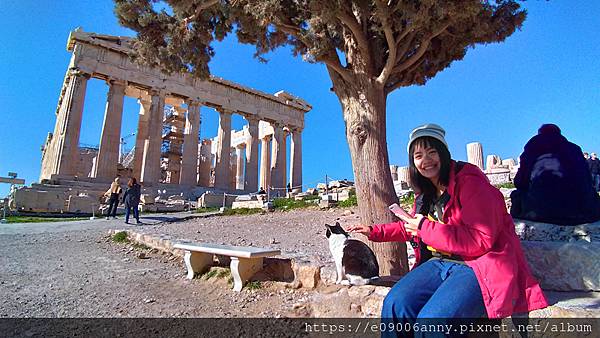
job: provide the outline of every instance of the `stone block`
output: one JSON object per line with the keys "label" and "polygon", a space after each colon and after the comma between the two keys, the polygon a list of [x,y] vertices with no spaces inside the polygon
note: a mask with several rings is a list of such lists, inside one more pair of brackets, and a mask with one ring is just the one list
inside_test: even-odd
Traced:
{"label": "stone block", "polygon": [[47,191],[31,188],[22,188],[16,190],[10,203],[11,207],[19,211],[38,212],[65,212],[65,201],[67,197],[65,189],[54,189]]}
{"label": "stone block", "polygon": [[595,242],[600,243],[600,221],[592,223],[577,225],[575,226],[550,224],[518,219],[514,219],[516,233],[522,240],[535,241],[551,241],[574,242],[578,241]]}
{"label": "stone block", "polygon": [[317,287],[321,280],[320,277],[320,273],[321,267],[313,264],[309,262],[294,260],[292,263],[292,269],[294,272],[295,277],[295,281],[300,282],[302,287],[312,289]]}
{"label": "stone block", "polygon": [[140,197],[140,202],[143,204],[147,205],[154,204],[155,202],[156,195],[154,194],[142,194]]}
{"label": "stone block", "polygon": [[[223,207],[223,194],[214,193],[210,192],[206,192],[202,194],[198,200],[198,207],[204,208],[211,207]],[[225,197],[225,207],[231,207],[237,196],[227,195]]]}
{"label": "stone block", "polygon": [[589,243],[585,241],[571,242],[552,242],[530,241],[522,241],[522,246],[533,275],[538,279],[542,288],[546,290],[565,291],[600,291],[600,247],[600,243]]}
{"label": "stone block", "polygon": [[67,201],[68,209],[67,207],[68,212],[77,213],[98,213],[100,209],[101,204],[98,198],[93,197],[88,195],[78,196],[72,195],[68,197]]}
{"label": "stone block", "polygon": [[251,209],[256,208],[262,208],[263,206],[263,202],[261,201],[256,200],[254,201],[234,201],[232,204],[232,209],[249,208]]}

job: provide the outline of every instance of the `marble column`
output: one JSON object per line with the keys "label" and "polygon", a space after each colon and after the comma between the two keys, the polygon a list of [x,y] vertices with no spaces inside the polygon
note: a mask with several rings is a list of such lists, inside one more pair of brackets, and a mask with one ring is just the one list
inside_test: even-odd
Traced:
{"label": "marble column", "polygon": [[236,187],[234,187],[238,190],[244,190],[244,181],[245,183],[244,176],[244,159],[243,152],[245,149],[245,144],[242,144],[236,147],[236,161],[237,159],[236,168]]}
{"label": "marble column", "polygon": [[[281,143],[280,150],[284,152],[283,157],[284,160],[283,165],[281,168],[281,173],[283,180],[283,187],[286,188],[288,183],[287,176],[288,172],[287,153],[287,139],[289,134],[290,134],[289,130],[286,126],[283,130],[282,142]],[[284,192],[285,193],[287,192],[287,188]],[[290,183],[291,181],[291,175],[290,177]]]}
{"label": "marble column", "polygon": [[231,176],[230,163],[231,132],[231,122],[232,112],[227,110],[219,110],[219,125],[217,139],[217,147],[215,171],[215,188],[229,189],[229,181]]}
{"label": "marble column", "polygon": [[229,188],[232,190],[236,190],[237,184],[237,169],[238,167],[237,152],[235,148],[230,149],[230,175],[231,173],[230,179],[230,183]]}
{"label": "marble column", "polygon": [[260,180],[260,188],[263,188],[266,192],[271,183],[270,177],[270,173],[271,145],[271,136],[267,134],[261,141],[261,157]]}
{"label": "marble column", "polygon": [[141,181],[147,186],[153,185],[159,183],[161,172],[160,164],[162,140],[162,123],[164,111],[165,99],[165,92],[152,92],[149,121],[148,138],[145,142],[144,147],[144,152],[141,175]]}
{"label": "marble column", "polygon": [[212,152],[211,154],[212,141],[209,139],[204,139],[200,147],[200,159],[198,169],[198,185],[204,187],[209,187],[210,183],[212,163]]}
{"label": "marble column", "polygon": [[65,91],[60,101],[60,105],[57,110],[57,114],[54,132],[50,141],[47,147],[44,151],[40,179],[50,179],[52,174],[65,175],[75,175],[77,170],[79,147],[79,141],[83,110],[87,84],[90,75],[77,69],[70,69]]}
{"label": "marble column", "polygon": [[247,116],[245,117],[248,122],[248,134],[246,142],[246,151],[245,174],[244,189],[248,192],[254,192],[258,190],[258,137],[259,133],[258,128],[258,119],[251,116]]}
{"label": "marble column", "polygon": [[393,182],[394,181],[398,181],[398,166],[396,165],[390,165],[390,170]]}
{"label": "marble column", "polygon": [[272,123],[274,132],[272,143],[271,151],[271,187],[274,188],[273,192],[275,196],[284,196],[286,184],[284,174],[285,173],[284,169],[286,162],[284,143],[284,132],[282,126]]}
{"label": "marble column", "polygon": [[482,144],[478,142],[475,142],[467,144],[467,160],[468,162],[477,166],[482,170],[484,170]]}
{"label": "marble column", "polygon": [[102,131],[101,136],[99,149],[93,170],[92,177],[110,180],[117,176],[117,165],[119,161],[120,138],[121,134],[122,117],[124,100],[126,85],[125,81],[110,80]]}
{"label": "marble column", "polygon": [[296,189],[300,189],[302,192],[302,129],[296,128],[291,130],[291,136],[290,159],[290,183],[292,190]]}
{"label": "marble column", "polygon": [[140,98],[138,102],[140,106],[138,121],[138,126],[136,135],[136,139],[133,163],[133,176],[137,179],[141,178],[141,173],[144,151],[144,144],[148,137],[149,118],[150,112],[151,101],[147,98]]}
{"label": "marble column", "polygon": [[184,133],[183,154],[182,153],[181,165],[180,184],[189,186],[196,185],[197,181],[198,159],[198,145],[200,125],[199,103],[195,101],[187,101],[188,108]]}
{"label": "marble column", "polygon": [[398,180],[402,182],[405,182],[410,183],[410,179],[409,168],[408,166],[398,167]]}

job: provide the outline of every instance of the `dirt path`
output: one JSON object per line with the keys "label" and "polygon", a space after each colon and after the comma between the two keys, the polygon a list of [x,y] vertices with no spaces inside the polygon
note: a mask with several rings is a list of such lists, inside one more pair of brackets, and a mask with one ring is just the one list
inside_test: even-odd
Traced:
{"label": "dirt path", "polygon": [[[108,228],[127,227],[119,221],[96,220],[55,224],[49,223],[7,227],[0,230],[0,317],[283,317],[309,297],[307,291],[287,289],[280,283],[263,283],[260,288],[236,293],[229,288],[225,279],[185,280],[185,271],[181,259],[142,249],[135,249],[131,245],[114,243],[107,238]],[[300,210],[259,215],[216,217],[136,227],[139,231],[172,235],[178,238],[228,244],[251,245],[281,249],[284,257],[299,257],[325,265],[325,271],[333,271],[325,238],[323,224],[340,219],[343,225],[356,222],[356,215],[341,216],[344,210],[327,211],[311,210]],[[147,258],[137,258],[142,250]]]}

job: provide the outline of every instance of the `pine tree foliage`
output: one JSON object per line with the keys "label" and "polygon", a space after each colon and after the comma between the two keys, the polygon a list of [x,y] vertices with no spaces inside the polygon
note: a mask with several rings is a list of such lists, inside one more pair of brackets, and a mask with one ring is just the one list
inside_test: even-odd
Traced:
{"label": "pine tree foliage", "polygon": [[388,93],[400,87],[416,84],[423,85],[452,62],[463,58],[468,48],[476,44],[502,41],[522,25],[526,14],[517,1],[509,0],[486,1],[480,0],[397,0],[350,1],[342,0],[257,0],[253,1],[235,0],[115,0],[115,11],[121,24],[138,32],[136,51],[140,62],[160,67],[169,72],[188,71],[201,78],[209,76],[208,63],[215,54],[210,44],[215,40],[221,41],[227,34],[235,33],[240,42],[255,45],[258,58],[278,47],[291,45],[294,55],[301,55],[305,61],[323,63],[345,81],[351,83],[355,75],[368,77]]}

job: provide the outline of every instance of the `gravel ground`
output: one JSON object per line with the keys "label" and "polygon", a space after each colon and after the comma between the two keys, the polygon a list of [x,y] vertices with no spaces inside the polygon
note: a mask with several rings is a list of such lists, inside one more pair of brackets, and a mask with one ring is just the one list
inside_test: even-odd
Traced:
{"label": "gravel ground", "polygon": [[[287,316],[291,310],[298,307],[309,296],[308,291],[287,289],[280,283],[264,282],[259,289],[235,293],[229,288],[225,279],[219,280],[185,279],[185,269],[180,258],[125,244],[114,243],[107,237],[108,229],[131,228],[120,221],[87,221],[0,226],[0,317],[244,317],[274,317]],[[136,230],[147,233],[168,234],[175,238],[226,244],[280,248],[283,257],[300,257],[325,266],[326,271],[333,272],[333,266],[326,242],[324,224],[339,220],[344,226],[358,221],[357,216],[344,209],[326,211],[305,209],[298,210],[241,216],[218,216],[171,223],[137,226]],[[146,257],[139,258],[141,251]]]}

